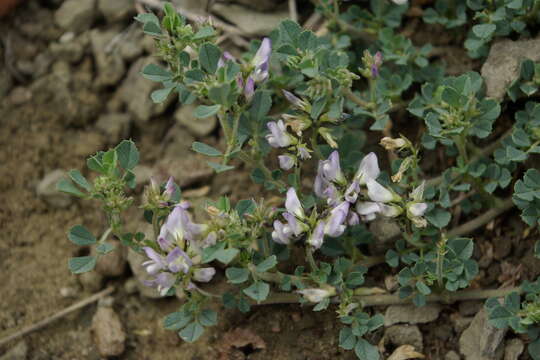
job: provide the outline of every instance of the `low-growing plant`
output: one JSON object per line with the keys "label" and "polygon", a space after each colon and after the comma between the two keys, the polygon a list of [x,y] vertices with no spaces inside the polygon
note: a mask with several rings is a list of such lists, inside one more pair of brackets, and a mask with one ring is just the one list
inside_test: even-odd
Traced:
{"label": "low-growing plant", "polygon": [[[219,174],[241,167],[249,170],[253,181],[282,200],[276,204],[256,195],[233,204],[226,196],[206,205],[207,220],[197,224],[172,177],[163,184],[154,177],[145,189],[140,206],[154,233],[128,233],[124,223],[124,212],[135,203],[129,191],[135,187],[134,168],[139,160],[139,152],[132,140],[123,140],[117,147],[90,157],[86,167],[96,174],[91,182],[75,169],[57,188],[80,198],[100,200],[110,225],[99,239],[82,225],[72,227],[67,236],[76,245],[96,247],[95,255],[69,259],[69,269],[76,274],[92,270],[101,256],[115,250],[109,240],[112,236],[148,258],[142,265],[152,278],[145,284],[156,288],[164,296],[180,295],[185,304],[164,319],[164,326],[188,342],[198,340],[205,328],[216,324],[218,316],[207,304],[217,298],[227,307],[246,312],[255,304],[291,303],[314,304],[313,311],[335,310],[343,326],[339,332],[339,345],[365,360],[379,359],[379,349],[366,339],[383,324],[383,316],[371,310],[370,306],[410,303],[421,306],[431,301],[453,301],[507,296],[502,304],[490,299],[486,304],[495,327],[509,327],[530,337],[529,354],[540,360],[539,320],[539,282],[525,283],[522,289],[466,289],[480,272],[473,257],[474,239],[466,237],[516,204],[529,227],[540,222],[540,171],[527,169],[529,158],[540,151],[539,105],[530,96],[536,92],[535,64],[524,63],[520,78],[507,90],[513,101],[528,97],[526,105],[517,100],[515,112],[494,99],[486,98],[482,77],[476,71],[445,78],[443,65],[429,60],[430,44],[417,49],[409,39],[396,33],[408,6],[402,1],[372,1],[369,10],[352,4],[343,14],[337,1],[315,1],[315,6],[328,20],[329,33],[322,38],[287,19],[265,39],[252,42],[248,52],[237,59],[218,46],[218,32],[209,20],[191,24],[170,4],[165,3],[161,20],[151,13],[137,15],[145,33],[154,39],[159,63],[145,66],[142,76],[163,86],[150,95],[156,104],[176,95],[183,105],[196,103],[195,118],[217,116],[225,142],[221,148],[194,141],[191,150],[209,157],[208,165]],[[473,26],[468,48],[478,55],[481,47],[470,44],[522,30],[537,17],[528,13],[539,1],[499,1],[435,2],[435,7],[424,12],[424,21],[453,28],[467,24],[469,9],[476,11],[475,19],[483,24]],[[383,254],[370,252],[374,238],[366,226],[381,217],[398,226],[400,234],[387,241]],[[381,294],[381,288],[365,285],[373,267],[385,263],[376,269],[396,274],[399,289],[395,295]],[[230,288],[221,294],[206,286],[222,268]],[[410,136],[392,135],[393,119],[407,117]],[[380,142],[379,154],[388,154],[390,166],[381,170],[380,157],[364,148]],[[498,121],[502,111],[515,114],[515,121],[508,131]],[[424,159],[445,156],[443,166],[427,166]],[[458,206],[464,215],[452,219]],[[513,19],[509,29],[504,23],[505,19]],[[520,305],[519,293],[526,297]]]}

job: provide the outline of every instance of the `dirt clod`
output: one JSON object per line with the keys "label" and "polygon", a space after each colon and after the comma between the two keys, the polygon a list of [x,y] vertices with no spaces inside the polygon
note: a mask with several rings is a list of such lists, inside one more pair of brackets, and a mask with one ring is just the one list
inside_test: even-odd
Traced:
{"label": "dirt clod", "polygon": [[95,343],[101,356],[105,357],[118,356],[124,352],[126,336],[119,318],[112,308],[108,307],[98,307],[98,309],[92,320],[92,328],[94,340]]}

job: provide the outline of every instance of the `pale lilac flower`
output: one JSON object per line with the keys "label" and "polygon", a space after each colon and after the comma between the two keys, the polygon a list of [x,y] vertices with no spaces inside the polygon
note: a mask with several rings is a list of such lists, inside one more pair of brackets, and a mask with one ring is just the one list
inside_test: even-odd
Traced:
{"label": "pale lilac flower", "polygon": [[333,151],[330,155],[328,159],[323,161],[322,166],[322,171],[325,178],[329,181],[333,181],[342,184],[346,183],[346,180],[341,170],[340,165],[339,153],[337,151]]}
{"label": "pale lilac flower", "polygon": [[174,275],[168,272],[161,272],[152,280],[144,281],[145,286],[156,287],[161,296],[165,296],[169,290],[174,284],[176,279]]}
{"label": "pale lilac flower", "polygon": [[273,224],[274,226],[274,230],[271,235],[273,240],[278,243],[281,244],[286,245],[290,243],[290,238],[292,234],[292,231],[289,226],[284,225],[281,221],[277,220],[275,220]]}
{"label": "pale lilac flower", "polygon": [[290,188],[289,188],[287,192],[285,206],[288,212],[295,215],[297,218],[302,219],[305,217],[304,211],[294,188],[292,187]]}
{"label": "pale lilac flower", "polygon": [[380,208],[378,203],[374,202],[358,202],[356,205],[356,209],[357,213],[361,216],[364,221],[370,221],[375,219],[376,218],[376,214],[380,212]]}
{"label": "pale lilac flower", "polygon": [[343,234],[346,228],[344,224],[347,218],[350,206],[349,202],[345,201],[339,205],[332,209],[328,218],[327,217],[324,233],[332,237],[337,237]]}
{"label": "pale lilac flower", "polygon": [[354,226],[359,224],[360,223],[360,219],[358,214],[354,211],[351,210],[348,217],[347,222],[349,226]]}
{"label": "pale lilac flower", "polygon": [[250,76],[255,83],[259,83],[265,80],[268,76],[269,62],[272,48],[271,45],[271,40],[268,38],[264,38],[261,44],[252,61],[252,65],[254,66],[254,70]]}
{"label": "pale lilac flower", "polygon": [[382,59],[383,61],[382,55],[379,51],[374,55],[373,60],[374,61],[371,68],[371,72],[374,79],[375,78],[379,76],[379,69],[382,64]]}
{"label": "pale lilac flower", "polygon": [[213,231],[209,233],[203,241],[202,240],[201,247],[204,248],[209,247],[215,245],[217,241],[217,235],[215,231]]}
{"label": "pale lilac flower", "polygon": [[211,267],[206,267],[208,268],[199,268],[194,270],[193,275],[193,280],[200,282],[208,282],[212,279],[216,272],[215,268]]}
{"label": "pale lilac flower", "polygon": [[175,247],[167,256],[166,260],[168,265],[168,269],[173,273],[177,273],[181,271],[187,273],[192,265],[192,262],[188,255],[181,249],[179,247]]}
{"label": "pale lilac flower", "polygon": [[282,90],[283,93],[286,98],[292,105],[301,110],[305,111],[307,106],[306,102],[302,100],[298,97],[296,96],[292,93],[286,90]]}
{"label": "pale lilac flower", "polygon": [[283,147],[287,147],[292,144],[293,139],[291,135],[287,131],[286,127],[283,121],[279,120],[277,123],[273,121],[268,122],[267,126],[271,133],[266,135],[266,139],[271,146],[276,148]]}
{"label": "pale lilac flower", "polygon": [[427,210],[428,206],[426,203],[410,203],[407,205],[407,209],[413,216],[418,217],[420,217],[424,215],[426,210]]}
{"label": "pale lilac flower", "polygon": [[218,61],[218,68],[224,67],[225,66],[227,61],[233,61],[234,63],[235,59],[234,56],[231,55],[228,51],[224,51],[222,55]]}
{"label": "pale lilac flower", "polygon": [[143,262],[142,265],[145,269],[148,274],[153,275],[157,274],[161,270],[165,269],[168,266],[163,256],[157,253],[156,251],[149,247],[143,247],[144,252],[145,251],[146,255],[150,260]]}
{"label": "pale lilac flower", "polygon": [[255,82],[253,78],[251,77],[250,76],[247,80],[244,90],[244,95],[248,103],[249,102],[250,102],[255,92]]}
{"label": "pale lilac flower", "polygon": [[307,225],[297,219],[293,214],[286,212],[282,214],[286,221],[287,219],[287,223],[286,227],[296,236],[298,236],[304,232],[305,232],[310,229]]}
{"label": "pale lilac flower", "polygon": [[313,189],[316,195],[320,198],[324,198],[324,192],[329,183],[324,177],[322,168],[323,166],[323,161],[319,161],[318,166],[317,174],[315,178],[314,185]]}
{"label": "pale lilac flower", "polygon": [[298,155],[302,160],[306,160],[311,158],[310,151],[305,145],[298,145],[297,147]]}
{"label": "pale lilac flower", "polygon": [[301,294],[303,296],[309,301],[313,303],[318,303],[329,297],[334,295],[334,292],[328,291],[330,290],[315,288],[306,288],[308,289],[297,290],[297,292]]}
{"label": "pale lilac flower", "polygon": [[341,196],[339,192],[336,187],[332,183],[328,183],[327,187],[324,189],[322,198],[326,198],[328,206],[334,207],[336,206],[340,203],[341,197]]}
{"label": "pale lilac flower", "polygon": [[324,238],[324,231],[326,224],[323,220],[319,220],[314,229],[307,240],[307,243],[315,249],[319,249],[322,246]]}
{"label": "pale lilac flower", "polygon": [[165,186],[164,195],[165,199],[169,200],[172,199],[173,196],[175,191],[175,186],[173,177],[171,175],[168,180]]}
{"label": "pale lilac flower", "polygon": [[284,155],[279,155],[278,157],[280,168],[287,171],[294,167],[296,160],[294,157],[288,154]]}
{"label": "pale lilac flower", "polygon": [[372,201],[384,203],[390,202],[394,200],[394,194],[390,191],[378,183],[378,182],[371,178],[368,178],[366,183],[368,190],[368,196]]}
{"label": "pale lilac flower", "polygon": [[357,180],[360,185],[365,185],[368,179],[375,179],[379,176],[380,172],[377,157],[375,153],[371,152],[364,157],[361,161],[359,167],[355,176],[355,180]]}
{"label": "pale lilac flower", "polygon": [[167,219],[164,225],[169,232],[173,235],[175,239],[180,240],[186,239],[189,241],[193,241],[195,237],[205,231],[208,225],[202,224],[197,224],[192,221],[190,216],[185,207],[189,207],[189,202],[182,202],[180,205],[175,207]]}
{"label": "pale lilac flower", "polygon": [[358,193],[360,192],[360,188],[359,184],[357,180],[354,180],[349,186],[346,191],[345,194],[345,199],[352,204],[353,203],[355,203],[358,197]]}

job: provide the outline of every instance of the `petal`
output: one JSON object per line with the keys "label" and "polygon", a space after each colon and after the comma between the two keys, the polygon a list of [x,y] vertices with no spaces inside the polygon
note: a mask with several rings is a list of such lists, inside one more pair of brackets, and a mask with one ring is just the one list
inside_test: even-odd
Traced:
{"label": "petal", "polygon": [[288,212],[293,214],[299,218],[299,219],[303,219],[305,217],[304,212],[304,211],[296,193],[295,189],[291,187],[291,188],[288,189],[286,199],[285,206]]}
{"label": "petal", "polygon": [[359,182],[360,186],[366,184],[367,179],[375,179],[379,176],[380,172],[377,157],[375,153],[371,152],[364,157],[361,162],[358,170],[355,177]]}
{"label": "petal", "polygon": [[318,249],[322,246],[324,239],[324,233],[325,225],[326,225],[324,221],[319,221],[307,241],[313,248]]}
{"label": "petal", "polygon": [[408,210],[409,208],[410,213],[416,217],[420,217],[423,216],[428,207],[427,203],[414,203],[410,205],[409,204]]}
{"label": "petal", "polygon": [[356,207],[357,213],[364,216],[368,215],[373,214],[380,212],[380,208],[378,204],[375,202],[358,202]]}
{"label": "petal", "polygon": [[205,268],[200,268],[195,270],[193,274],[193,278],[195,281],[202,282],[208,282],[212,279],[216,272],[216,270],[212,267],[209,267]]}
{"label": "petal", "polygon": [[279,155],[278,158],[280,166],[281,169],[286,170],[286,171],[291,169],[295,164],[295,160],[292,156],[288,155]]}
{"label": "petal", "polygon": [[386,203],[391,201],[394,199],[394,195],[387,189],[371,178],[368,178],[366,183],[368,190],[368,196],[372,201]]}

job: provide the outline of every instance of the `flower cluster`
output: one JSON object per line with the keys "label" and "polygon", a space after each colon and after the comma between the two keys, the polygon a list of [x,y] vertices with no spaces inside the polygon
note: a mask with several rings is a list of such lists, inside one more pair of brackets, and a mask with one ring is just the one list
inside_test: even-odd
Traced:
{"label": "flower cluster", "polygon": [[190,206],[188,202],[182,202],[176,205],[161,227],[156,246],[147,246],[143,248],[149,260],[143,263],[146,271],[155,278],[144,283],[148,286],[156,287],[161,294],[165,295],[177,281],[183,281],[185,289],[191,289],[196,286],[190,281],[203,282],[209,282],[215,274],[215,269],[211,267],[200,267],[203,248],[213,244],[215,241],[214,232],[203,236],[207,231],[208,226],[203,224],[197,224],[193,222],[187,210]]}
{"label": "flower cluster", "polygon": [[317,175],[315,179],[314,188],[315,194],[326,202],[326,208],[318,215],[316,208],[308,218],[294,188],[288,189],[285,205],[286,210],[283,214],[286,224],[279,220],[275,220],[272,236],[273,240],[282,244],[289,244],[293,238],[297,238],[303,234],[308,234],[306,242],[316,250],[322,246],[325,235],[337,237],[343,234],[347,226],[359,225],[360,220],[369,221],[375,219],[378,214],[387,217],[397,217],[404,213],[416,227],[425,227],[427,223],[423,216],[428,207],[426,203],[422,202],[424,187],[424,182],[413,190],[408,199],[404,199],[394,191],[383,186],[376,180],[380,173],[377,157],[374,153],[370,153],[363,158],[356,173],[350,183],[346,178],[340,167],[339,153],[334,150],[327,159],[319,162]]}

